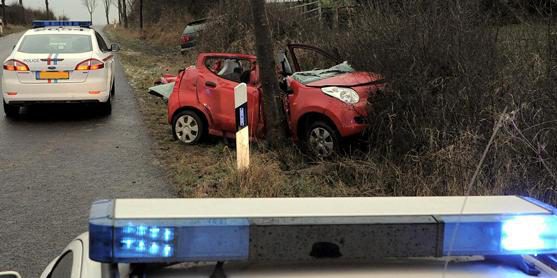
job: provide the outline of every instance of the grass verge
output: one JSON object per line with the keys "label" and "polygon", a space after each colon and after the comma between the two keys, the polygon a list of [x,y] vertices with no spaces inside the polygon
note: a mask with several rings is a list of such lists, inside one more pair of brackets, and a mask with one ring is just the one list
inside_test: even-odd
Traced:
{"label": "grass verge", "polygon": [[8,25],[5,29],[4,27],[4,31],[3,35],[0,35],[0,37],[10,35],[10,34],[22,32],[28,29],[29,29],[29,27],[17,25]]}

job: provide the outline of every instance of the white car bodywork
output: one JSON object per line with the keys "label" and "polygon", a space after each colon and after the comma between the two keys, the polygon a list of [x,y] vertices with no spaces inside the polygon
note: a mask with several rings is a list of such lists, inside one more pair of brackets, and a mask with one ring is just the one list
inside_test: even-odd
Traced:
{"label": "white car bodywork", "polygon": [[[390,277],[421,278],[441,277],[454,278],[496,278],[507,277],[522,278],[531,277],[511,265],[505,265],[487,261],[480,257],[472,257],[468,258],[456,258],[451,261],[444,277],[444,258],[422,258],[394,260],[387,260],[368,263],[340,264],[330,261],[317,262],[311,264],[289,265],[285,264],[277,265],[235,264],[237,263],[224,264],[224,271],[227,277],[299,277],[308,278],[313,277],[384,278]],[[72,261],[71,278],[101,278],[110,277],[102,264],[90,260],[88,256],[89,250],[89,238],[88,233],[84,233],[69,244],[60,255],[49,264],[40,277],[48,278],[51,273],[63,255],[71,251]],[[186,277],[205,278],[211,276],[215,269],[215,264],[195,265],[182,264],[174,266],[155,268],[147,272],[145,277],[171,278]],[[534,264],[541,272],[537,278],[557,277],[557,272],[530,256],[525,256],[526,260]],[[130,277],[130,266],[125,263],[118,266],[119,277]]]}
{"label": "white car bodywork", "polygon": [[[140,277],[304,277],[392,277],[421,278],[440,277],[460,278],[531,277],[523,271],[540,272],[537,277],[557,277],[557,272],[542,262],[544,258],[525,255],[481,255],[482,249],[476,255],[446,256],[427,255],[422,257],[402,256],[373,256],[382,252],[381,248],[399,249],[410,254],[418,237],[421,241],[429,239],[413,236],[393,241],[374,228],[374,224],[366,226],[367,232],[382,241],[368,245],[364,234],[352,232],[359,223],[378,223],[383,226],[392,223],[407,223],[395,217],[416,219],[428,215],[461,217],[460,223],[465,223],[467,216],[479,221],[483,217],[491,218],[500,215],[545,215],[554,216],[554,209],[534,200],[516,196],[479,196],[455,197],[394,197],[316,198],[176,199],[128,199],[100,200],[92,205],[90,217],[90,230],[94,234],[84,233],[67,246],[61,255],[50,263],[43,273],[42,278],[70,277],[75,278]],[[249,219],[248,258],[239,261],[222,259],[217,255],[207,263],[199,263],[193,259],[169,261],[155,259],[142,262],[136,261],[135,265],[114,262],[131,262],[117,259],[118,234],[113,232],[121,223],[147,220],[168,223],[174,221],[214,219],[217,223],[222,219]],[[319,229],[308,230],[303,227],[327,225],[329,229],[336,229],[333,238],[342,235],[342,256],[320,257],[309,254],[315,242],[334,241],[327,232],[321,233]],[[211,230],[205,230],[201,224],[183,234],[188,240],[197,238],[200,242],[213,241]],[[350,257],[350,242],[355,242],[360,249],[371,256]],[[91,260],[99,256],[99,247],[114,259],[102,260],[104,264]],[[407,229],[425,236],[425,230],[413,230],[411,225],[399,225],[397,229]],[[197,249],[194,244],[175,243],[185,250]],[[223,241],[242,242],[242,237],[227,238]],[[258,255],[269,255],[273,260],[258,260]],[[444,242],[443,235],[435,234],[433,240]],[[63,261],[66,254],[71,254],[71,269],[69,260]],[[262,246],[271,252],[257,253]],[[302,233],[313,230],[319,236],[314,239],[314,234]],[[284,254],[288,257],[273,257],[274,253]],[[275,238],[266,236],[274,233],[281,235]],[[363,222],[363,218],[370,218],[374,221]],[[289,222],[288,218],[297,218],[296,222]],[[389,246],[383,247],[381,242],[389,242]],[[444,224],[435,228],[445,230]],[[222,266],[215,261],[226,261]],[[291,259],[301,253],[300,259]],[[464,211],[461,206],[465,200],[466,204]],[[212,249],[206,252],[223,252]],[[227,237],[216,230],[217,235]],[[448,259],[448,270],[444,266]],[[523,268],[526,261],[529,268]],[[211,275],[214,271],[223,273]],[[289,236],[290,231],[297,237]]]}
{"label": "white car bodywork", "polygon": [[[2,84],[2,96],[6,104],[21,105],[33,103],[66,102],[92,102],[107,103],[110,99],[114,84],[114,57],[111,49],[107,48],[105,42],[93,29],[76,27],[50,27],[28,30],[19,40],[10,56],[5,60],[4,64],[11,60],[16,60],[25,64],[29,70],[19,71],[12,71],[3,69]],[[25,53],[20,51],[21,44],[27,37],[39,35],[61,35],[59,34],[78,35],[85,35],[91,37],[92,51],[80,53]],[[77,70],[78,64],[90,59],[96,59],[104,64],[103,69],[89,70]],[[69,79],[39,79],[39,72],[69,72]]]}

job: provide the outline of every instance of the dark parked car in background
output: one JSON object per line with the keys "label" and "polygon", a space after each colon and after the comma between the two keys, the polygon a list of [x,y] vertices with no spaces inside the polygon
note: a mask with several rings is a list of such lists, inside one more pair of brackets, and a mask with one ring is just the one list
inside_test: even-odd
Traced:
{"label": "dark parked car in background", "polygon": [[181,39],[181,49],[182,53],[195,46],[197,38],[199,37],[199,33],[205,29],[207,23],[207,19],[199,19],[201,20],[196,20],[189,23],[185,28],[182,34]]}

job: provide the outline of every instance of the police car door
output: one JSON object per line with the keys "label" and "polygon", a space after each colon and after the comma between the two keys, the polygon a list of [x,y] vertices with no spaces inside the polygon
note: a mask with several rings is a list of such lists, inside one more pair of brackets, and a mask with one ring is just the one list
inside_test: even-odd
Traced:
{"label": "police car door", "polygon": [[69,244],[59,257],[49,264],[41,278],[80,278],[83,258],[83,246],[80,240],[74,240]]}

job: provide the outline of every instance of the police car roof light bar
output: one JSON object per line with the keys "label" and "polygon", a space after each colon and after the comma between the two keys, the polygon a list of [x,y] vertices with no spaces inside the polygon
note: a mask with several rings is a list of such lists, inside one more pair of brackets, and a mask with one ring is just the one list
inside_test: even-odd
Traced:
{"label": "police car roof light bar", "polygon": [[34,20],[32,23],[32,27],[35,28],[56,27],[69,27],[73,26],[74,27],[89,28],[93,25],[91,21],[66,21],[44,20]]}
{"label": "police car roof light bar", "polygon": [[[389,197],[355,198],[187,199],[122,199],[97,201],[92,206],[89,224],[90,256],[92,260],[104,263],[168,263],[201,261],[300,262],[322,258],[335,258],[341,260],[366,260],[390,257],[442,257],[450,254],[454,256],[486,256],[548,254],[557,253],[557,219],[555,208],[533,199],[514,196],[486,196],[482,197],[469,197],[465,212],[460,215],[460,206],[465,197]],[[458,226],[455,241],[450,242]]]}

